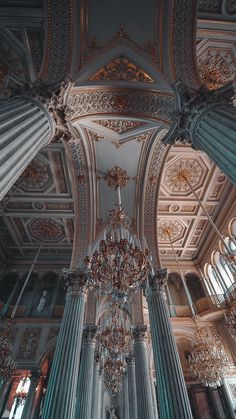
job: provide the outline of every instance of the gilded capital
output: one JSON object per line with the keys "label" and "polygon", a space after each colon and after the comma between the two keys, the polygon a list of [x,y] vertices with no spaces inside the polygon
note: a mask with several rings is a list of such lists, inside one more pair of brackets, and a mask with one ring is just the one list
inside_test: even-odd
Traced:
{"label": "gilded capital", "polygon": [[62,272],[63,272],[63,278],[65,282],[65,286],[67,291],[67,296],[75,295],[79,295],[80,294],[85,300],[87,295],[89,284],[88,274],[86,271],[82,271],[77,269],[73,270],[64,268]]}
{"label": "gilded capital", "polygon": [[146,325],[142,325],[140,326],[136,326],[133,330],[133,338],[135,343],[144,343],[146,342],[147,334],[147,327]]}
{"label": "gilded capital", "polygon": [[149,274],[149,282],[148,280],[149,286],[149,292],[147,292],[147,296],[149,296],[150,292],[159,292],[163,293],[166,298],[166,292],[168,277],[167,269],[165,268],[163,269],[155,270],[154,272]]}
{"label": "gilded capital", "polygon": [[83,344],[95,344],[96,334],[97,330],[97,326],[87,326],[83,331]]}

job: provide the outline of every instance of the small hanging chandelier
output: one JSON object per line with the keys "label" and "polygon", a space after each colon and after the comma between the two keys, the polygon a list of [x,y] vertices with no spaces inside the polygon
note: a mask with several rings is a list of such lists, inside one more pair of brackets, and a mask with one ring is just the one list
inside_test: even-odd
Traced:
{"label": "small hanging chandelier", "polygon": [[12,354],[13,348],[13,334],[12,321],[5,321],[4,319],[3,324],[3,329],[1,330],[0,339],[0,377],[4,380],[10,379],[12,375],[15,370],[15,363],[14,363]]}
{"label": "small hanging chandelier", "polygon": [[222,384],[221,381],[228,369],[229,360],[226,354],[223,349],[221,342],[217,340],[210,339],[206,331],[202,328],[197,328],[196,335],[196,339],[192,347],[192,351],[189,355],[188,360],[191,374],[198,378],[205,386],[214,387],[220,386]]}
{"label": "small hanging chandelier", "polygon": [[236,309],[234,308],[228,313],[230,314],[225,314],[225,318],[228,329],[229,334],[236,340]]}
{"label": "small hanging chandelier", "polygon": [[130,351],[131,339],[131,332],[125,326],[123,318],[122,319],[119,312],[117,308],[113,308],[111,312],[111,317],[110,324],[107,325],[104,330],[101,331],[101,344],[104,349],[107,350],[110,355],[114,357],[120,354],[124,354]]}
{"label": "small hanging chandelier", "polygon": [[102,290],[105,295],[113,294],[123,296],[128,294],[129,289],[135,289],[141,286],[146,279],[149,267],[149,254],[147,249],[142,249],[141,244],[136,235],[132,233],[127,224],[125,212],[122,207],[118,204],[115,209],[110,211],[110,223],[105,229],[102,234],[103,238],[95,242],[90,256],[85,257],[85,262],[96,287]]}
{"label": "small hanging chandelier", "polygon": [[124,369],[124,365],[123,361],[119,358],[113,358],[109,357],[105,360],[104,365],[104,383],[105,387],[110,394],[113,395],[117,394],[119,392],[121,388]]}

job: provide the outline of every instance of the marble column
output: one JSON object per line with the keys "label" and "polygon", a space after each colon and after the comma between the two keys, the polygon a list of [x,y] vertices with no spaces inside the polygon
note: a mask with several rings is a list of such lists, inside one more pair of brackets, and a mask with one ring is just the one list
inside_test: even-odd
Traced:
{"label": "marble column", "polygon": [[146,341],[146,333],[147,327],[143,325],[141,326],[137,326],[133,331],[134,345],[135,367],[136,384],[137,398],[137,405],[138,419],[154,419],[153,406],[152,400],[151,385],[149,377],[148,368],[148,363]]}
{"label": "marble column", "polygon": [[0,200],[1,200],[42,147],[46,146],[50,142],[53,131],[53,122],[49,113],[46,109],[39,101],[27,96],[18,96],[7,100],[5,99],[0,99]]}
{"label": "marble column", "polygon": [[153,406],[154,414],[154,419],[159,418],[157,406],[157,402],[156,393],[154,382],[152,376],[152,371],[150,374],[151,387],[152,393]]}
{"label": "marble column", "polygon": [[167,144],[172,144],[177,140],[189,141],[193,148],[204,151],[228,177],[236,185],[236,146],[235,134],[236,130],[236,108],[234,107],[231,99],[234,94],[234,89],[231,83],[213,91],[203,88],[198,91],[192,91],[179,80],[173,87],[176,98],[177,108],[177,117],[167,135],[162,141]]}
{"label": "marble column", "polygon": [[94,364],[93,382],[92,399],[91,418],[92,419],[97,419],[98,417],[98,406],[99,386],[99,378],[100,362],[98,354],[95,355]]}
{"label": "marble column", "polygon": [[94,361],[94,357],[96,341],[95,337],[97,328],[96,326],[89,326],[83,330],[83,336],[82,351],[81,360],[81,364],[79,374],[77,398],[75,417],[75,419],[91,419],[92,398],[93,388],[93,377]]}
{"label": "marble column", "polygon": [[[123,402],[124,406],[123,407],[124,415],[124,419],[130,419],[129,410],[129,399],[128,382],[128,374],[126,370],[123,375]],[[133,419],[132,410],[131,412],[131,418]]]}
{"label": "marble column", "polygon": [[128,383],[129,403],[129,412],[132,412],[132,419],[137,419],[137,399],[136,390],[135,371],[135,364],[134,357],[131,353],[126,359],[127,367],[128,379]]}
{"label": "marble column", "polygon": [[99,372],[98,383],[98,394],[97,401],[98,399],[97,408],[97,418],[95,419],[102,419],[102,409],[103,405],[102,401],[103,389],[103,372],[101,368],[100,368]]}
{"label": "marble column", "polygon": [[67,419],[74,419],[76,398],[81,346],[85,305],[87,294],[87,278],[86,273],[76,270],[64,269],[64,278],[67,287],[67,291],[65,307],[60,329],[50,375],[47,390],[43,411],[42,418],[47,419],[51,418],[56,419],[66,418]]}
{"label": "marble column", "polygon": [[147,298],[153,349],[153,354],[156,372],[158,387],[158,396],[161,419],[192,419],[192,415],[182,369],[176,344],[172,329],[166,299],[167,269],[162,269],[149,276],[149,284],[147,287]]}
{"label": "marble column", "polygon": [[30,380],[31,380],[28,392],[26,399],[21,417],[21,419],[32,419],[32,415],[31,413],[34,400],[39,376],[37,372],[33,372],[31,375]]}

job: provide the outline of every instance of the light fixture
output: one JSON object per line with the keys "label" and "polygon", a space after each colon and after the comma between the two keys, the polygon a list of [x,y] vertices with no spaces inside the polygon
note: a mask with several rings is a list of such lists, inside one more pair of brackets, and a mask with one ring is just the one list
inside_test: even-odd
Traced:
{"label": "light fixture", "polygon": [[102,330],[100,335],[102,347],[112,356],[117,356],[120,354],[124,354],[130,351],[131,339],[131,333],[125,325],[124,319],[119,312],[117,308],[111,308],[111,316],[110,321],[107,321],[106,327]]}
{"label": "light fixture", "polygon": [[108,225],[102,233],[102,239],[96,241],[92,248],[91,255],[84,258],[91,277],[94,282],[94,286],[102,290],[105,295],[114,294],[120,296],[127,296],[130,289],[136,289],[141,286],[146,279],[149,267],[149,255],[147,249],[142,249],[141,244],[136,235],[132,233],[128,226],[125,213],[120,203],[114,209],[110,211],[110,221]]}
{"label": "light fixture", "polygon": [[227,372],[228,368],[229,359],[224,351],[222,344],[217,340],[209,337],[207,331],[203,328],[197,328],[196,335],[196,339],[192,347],[192,351],[189,353],[188,360],[191,374],[198,378],[205,386],[214,387],[220,386],[222,383],[222,379]]}
{"label": "light fixture", "polygon": [[228,329],[229,334],[236,340],[236,309],[234,308],[227,314],[225,314],[225,318]]}
{"label": "light fixture", "polygon": [[104,384],[106,389],[111,395],[115,395],[119,392],[121,388],[124,369],[124,362],[119,358],[115,358],[107,357],[104,363]]}

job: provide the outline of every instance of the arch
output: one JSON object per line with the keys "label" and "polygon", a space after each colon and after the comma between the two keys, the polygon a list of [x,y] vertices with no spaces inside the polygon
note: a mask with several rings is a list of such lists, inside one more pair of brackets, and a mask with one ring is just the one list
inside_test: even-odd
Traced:
{"label": "arch", "polygon": [[226,260],[225,259],[221,254],[221,253],[217,251],[213,251],[212,256],[212,260],[217,271],[221,278],[226,290],[229,289],[234,282],[234,278],[232,272],[231,272]]}
{"label": "arch", "polygon": [[173,305],[188,305],[188,301],[184,287],[182,281],[180,274],[177,272],[170,272],[168,276],[168,285],[171,298]]}
{"label": "arch", "polygon": [[[211,286],[210,290],[212,290],[211,293],[211,295],[219,295],[224,294],[224,289],[222,285],[219,281],[218,279],[215,271],[211,264],[207,263],[204,268],[204,273],[205,271],[206,276],[209,280]],[[206,283],[207,285],[207,282]]]}
{"label": "arch", "polygon": [[234,240],[236,239],[236,217],[234,217],[234,219],[233,217],[229,223],[228,229],[230,237]]}
{"label": "arch", "polygon": [[205,292],[202,286],[199,276],[194,272],[190,272],[185,275],[186,283],[192,299],[193,303],[197,301],[199,299],[206,296]]}

